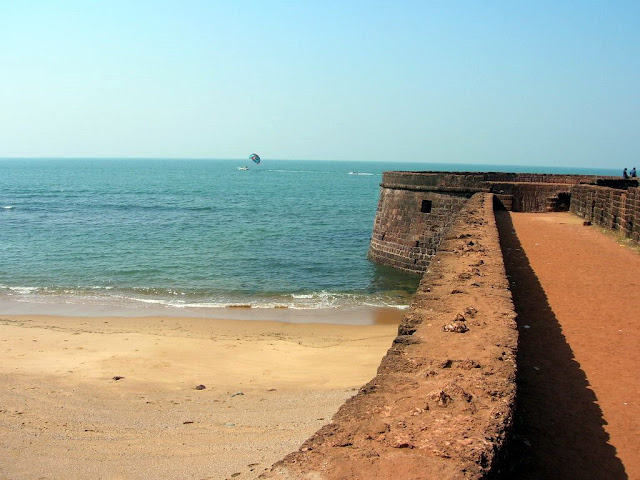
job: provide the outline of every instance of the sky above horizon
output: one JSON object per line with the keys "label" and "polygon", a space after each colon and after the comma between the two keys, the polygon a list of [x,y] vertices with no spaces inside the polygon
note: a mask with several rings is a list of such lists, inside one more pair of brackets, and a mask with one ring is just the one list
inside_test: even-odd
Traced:
{"label": "sky above horizon", "polygon": [[619,168],[640,164],[640,2],[510,1],[233,1],[42,1],[0,2],[0,157],[116,157],[245,158],[254,150],[264,158],[537,165]]}

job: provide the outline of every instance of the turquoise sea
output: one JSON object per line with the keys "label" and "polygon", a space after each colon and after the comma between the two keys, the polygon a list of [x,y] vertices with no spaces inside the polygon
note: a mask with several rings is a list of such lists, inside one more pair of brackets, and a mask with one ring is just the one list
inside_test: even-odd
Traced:
{"label": "turquoise sea", "polygon": [[[65,314],[161,314],[215,316],[245,307],[294,311],[380,306],[405,307],[419,280],[370,263],[366,258],[383,170],[534,171],[553,173],[584,173],[616,175],[618,171],[415,163],[389,163],[277,160],[264,159],[259,166],[245,160],[121,159],[0,159],[0,314],[38,313]],[[237,170],[247,164],[250,170]]]}

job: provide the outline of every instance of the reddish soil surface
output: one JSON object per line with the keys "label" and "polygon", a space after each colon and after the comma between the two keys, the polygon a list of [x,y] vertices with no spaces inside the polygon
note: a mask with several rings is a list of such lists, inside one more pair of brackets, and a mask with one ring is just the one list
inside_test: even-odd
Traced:
{"label": "reddish soil surface", "polygon": [[582,220],[568,213],[540,214],[497,212],[505,264],[513,292],[519,332],[517,426],[512,453],[517,462],[511,479],[640,479],[640,340],[640,255],[637,251],[619,244],[612,235],[605,234],[597,226],[582,226]]}

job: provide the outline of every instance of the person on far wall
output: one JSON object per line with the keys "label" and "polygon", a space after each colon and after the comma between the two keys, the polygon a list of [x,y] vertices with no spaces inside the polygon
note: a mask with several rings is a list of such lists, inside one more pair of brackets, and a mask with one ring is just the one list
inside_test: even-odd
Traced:
{"label": "person on far wall", "polygon": [[627,174],[627,169],[626,166],[623,170],[623,177],[624,179],[628,179],[629,177],[628,172]]}
{"label": "person on far wall", "polygon": [[635,178],[637,177],[636,169],[634,166],[630,172],[630,177]]}

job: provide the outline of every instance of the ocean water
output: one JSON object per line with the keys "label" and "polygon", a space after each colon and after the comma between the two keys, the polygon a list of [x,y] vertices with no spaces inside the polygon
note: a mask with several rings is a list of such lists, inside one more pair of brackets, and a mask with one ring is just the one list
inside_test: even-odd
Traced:
{"label": "ocean water", "polygon": [[[375,265],[366,259],[383,170],[517,170],[513,167],[423,164],[273,160],[265,159],[259,166],[243,160],[101,159],[1,159],[0,164],[0,313],[97,313],[219,315],[221,310],[237,307],[302,310],[369,306],[406,307],[420,279]],[[523,172],[617,174],[608,170],[595,171],[518,167]],[[240,171],[238,167],[247,164],[250,170]]]}

